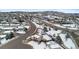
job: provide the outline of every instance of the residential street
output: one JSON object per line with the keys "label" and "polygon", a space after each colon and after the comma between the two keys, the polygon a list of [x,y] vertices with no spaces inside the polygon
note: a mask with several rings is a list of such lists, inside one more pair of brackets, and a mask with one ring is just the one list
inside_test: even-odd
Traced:
{"label": "residential street", "polygon": [[18,34],[19,37],[15,39],[12,40],[6,44],[5,44],[1,46],[0,45],[0,49],[31,49],[33,47],[27,44],[23,44],[22,41],[23,40],[24,40],[29,36],[30,36],[35,33],[36,29],[36,26],[29,20],[25,20],[29,22],[30,26],[30,27],[26,33],[27,34],[21,35]]}

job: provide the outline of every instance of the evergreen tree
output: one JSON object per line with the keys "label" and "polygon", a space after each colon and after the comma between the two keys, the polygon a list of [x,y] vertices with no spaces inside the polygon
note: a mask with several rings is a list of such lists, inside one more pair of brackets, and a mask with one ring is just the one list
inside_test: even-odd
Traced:
{"label": "evergreen tree", "polygon": [[45,26],[43,30],[45,31],[43,32],[48,32],[47,28]]}
{"label": "evergreen tree", "polygon": [[62,40],[59,35],[58,37],[57,35],[56,40],[57,38],[56,42],[60,44],[62,44]]}

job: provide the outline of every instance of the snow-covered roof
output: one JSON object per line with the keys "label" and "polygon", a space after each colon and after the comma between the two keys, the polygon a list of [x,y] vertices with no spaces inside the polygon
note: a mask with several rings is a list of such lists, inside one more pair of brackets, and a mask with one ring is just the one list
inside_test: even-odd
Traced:
{"label": "snow-covered roof", "polygon": [[23,34],[27,33],[24,31],[16,31],[16,33]]}
{"label": "snow-covered roof", "polygon": [[9,26],[9,24],[0,24],[0,26]]}
{"label": "snow-covered roof", "polygon": [[23,26],[28,29],[30,27],[28,26]]}
{"label": "snow-covered roof", "polygon": [[31,36],[34,37],[39,38],[41,36],[34,34],[36,35]]}
{"label": "snow-covered roof", "polygon": [[18,28],[25,28],[22,26],[18,26]]}
{"label": "snow-covered roof", "polygon": [[21,24],[10,24],[10,26],[19,26]]}
{"label": "snow-covered roof", "polygon": [[63,26],[66,26],[67,28],[67,26],[71,27],[75,27],[75,24],[63,24]]}
{"label": "snow-covered roof", "polygon": [[0,35],[0,38],[6,37],[6,35]]}
{"label": "snow-covered roof", "polygon": [[2,27],[2,29],[7,30],[7,29],[10,30],[14,28],[15,27]]}
{"label": "snow-covered roof", "polygon": [[13,19],[12,22],[17,23],[19,23],[17,19]]}
{"label": "snow-covered roof", "polygon": [[14,31],[5,31],[2,33],[9,33]]}
{"label": "snow-covered roof", "polygon": [[56,37],[60,32],[61,34],[61,30],[54,31],[56,30],[52,29],[50,31],[46,32],[48,35],[52,35],[53,37],[54,33]]}
{"label": "snow-covered roof", "polygon": [[36,38],[37,41],[40,41],[41,40],[40,36],[35,34],[36,35],[33,35],[27,38],[28,39],[32,38],[32,39]]}
{"label": "snow-covered roof", "polygon": [[47,35],[43,35],[43,39],[48,40],[52,40],[50,39],[52,38]]}

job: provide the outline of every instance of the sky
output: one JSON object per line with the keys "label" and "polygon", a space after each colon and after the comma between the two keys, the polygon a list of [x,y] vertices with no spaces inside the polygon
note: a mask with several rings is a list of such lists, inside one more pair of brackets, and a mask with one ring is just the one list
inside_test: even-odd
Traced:
{"label": "sky", "polygon": [[67,13],[79,13],[79,9],[0,9],[0,12],[4,12],[17,11],[24,11],[29,12],[42,11],[55,11]]}
{"label": "sky", "polygon": [[28,11],[26,12],[30,11],[28,12],[35,11],[57,11],[67,13],[79,13],[79,7],[78,9],[79,5],[79,0],[0,0],[0,11],[3,12],[16,11]]}

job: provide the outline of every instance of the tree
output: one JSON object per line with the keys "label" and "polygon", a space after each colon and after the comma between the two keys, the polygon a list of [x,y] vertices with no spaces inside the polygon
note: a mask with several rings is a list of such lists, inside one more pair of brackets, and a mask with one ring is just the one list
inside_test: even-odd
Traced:
{"label": "tree", "polygon": [[62,44],[62,40],[59,35],[58,37],[57,35],[56,40],[57,38],[56,42],[60,44]]}
{"label": "tree", "polygon": [[23,20],[19,17],[18,16],[18,20],[21,26],[22,22],[24,22],[24,20]]}
{"label": "tree", "polygon": [[14,27],[13,30],[15,33],[17,31]]}
{"label": "tree", "polygon": [[24,28],[24,31],[27,31],[27,28]]}
{"label": "tree", "polygon": [[48,29],[51,30],[51,28]]}
{"label": "tree", "polygon": [[10,39],[14,37],[14,34],[11,32],[6,35],[6,40]]}
{"label": "tree", "polygon": [[66,41],[68,37],[69,39],[70,37],[70,36],[67,32],[66,37]]}
{"label": "tree", "polygon": [[57,31],[59,29],[55,28],[53,28]]}
{"label": "tree", "polygon": [[67,32],[66,38],[70,38],[69,34]]}
{"label": "tree", "polygon": [[45,31],[43,32],[48,32],[47,28],[45,26],[43,30]]}
{"label": "tree", "polygon": [[10,38],[13,38],[14,36],[13,32],[10,33]]}
{"label": "tree", "polygon": [[8,34],[6,34],[6,40],[10,39],[10,35]]}

